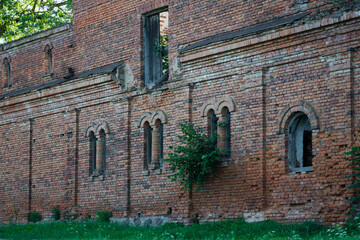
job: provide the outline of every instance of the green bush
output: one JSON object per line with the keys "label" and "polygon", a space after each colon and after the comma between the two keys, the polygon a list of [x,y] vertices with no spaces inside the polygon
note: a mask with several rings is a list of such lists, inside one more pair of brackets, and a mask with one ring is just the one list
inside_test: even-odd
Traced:
{"label": "green bush", "polygon": [[61,216],[59,207],[58,205],[56,206],[52,209],[52,219],[56,221],[60,220],[60,216]]}
{"label": "green bush", "polygon": [[42,220],[42,216],[39,212],[35,211],[34,212],[30,212],[29,216],[28,217],[28,221],[31,222],[38,222]]}
{"label": "green bush", "polygon": [[112,213],[113,212],[104,210],[102,211],[98,211],[97,213],[98,217],[98,221],[103,222],[110,222],[110,218],[112,217]]}
{"label": "green bush", "polygon": [[195,126],[188,122],[184,121],[184,123],[180,124],[182,135],[178,136],[180,144],[177,148],[170,147],[170,149],[174,151],[168,154],[168,158],[162,160],[170,163],[170,169],[175,172],[168,177],[173,181],[179,180],[182,187],[190,191],[195,187],[195,191],[201,188],[208,177],[212,176],[215,170],[215,162],[219,160],[221,155],[226,152],[218,149],[216,145],[214,147],[214,143],[217,136],[216,132],[214,137],[210,138],[204,133],[201,128]]}

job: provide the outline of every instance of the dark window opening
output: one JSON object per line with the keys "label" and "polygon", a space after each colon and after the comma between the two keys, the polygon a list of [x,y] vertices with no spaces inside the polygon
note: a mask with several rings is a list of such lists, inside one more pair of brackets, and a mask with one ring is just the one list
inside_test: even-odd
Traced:
{"label": "dark window opening", "polygon": [[289,168],[291,172],[312,171],[312,161],[313,157],[312,150],[312,131],[310,121],[306,115],[300,113],[293,119],[289,126]]}
{"label": "dark window opening", "polygon": [[144,169],[147,170],[148,170],[151,163],[152,151],[152,129],[149,123],[147,122],[146,122],[144,127],[145,135],[145,150],[146,158],[144,164]]}
{"label": "dark window opening", "polygon": [[304,130],[303,143],[303,166],[306,167],[312,166],[312,157],[313,159],[312,150],[312,131]]}
{"label": "dark window opening", "polygon": [[217,123],[218,119],[215,114],[213,110],[210,110],[208,113],[208,133],[209,137],[213,139],[213,145],[214,147],[217,143]]}
{"label": "dark window opening", "polygon": [[227,156],[230,156],[231,144],[231,133],[230,116],[230,112],[228,108],[225,108],[225,148],[227,151]]}
{"label": "dark window opening", "polygon": [[97,169],[100,171],[99,174],[103,174],[105,172],[106,156],[106,135],[104,130],[102,129],[99,134],[99,137],[98,142],[99,140],[98,147],[98,164]]}
{"label": "dark window opening", "polygon": [[52,66],[53,62],[52,57],[52,50],[48,44],[45,48],[46,59],[45,60],[47,64],[47,70],[48,74],[51,74],[52,72]]}
{"label": "dark window opening", "polygon": [[11,84],[11,69],[9,60],[6,57],[3,62],[4,64],[5,72],[3,82],[3,86],[5,87],[9,87]]}
{"label": "dark window opening", "polygon": [[161,168],[163,165],[163,160],[162,162],[163,156],[163,124],[161,121],[159,124],[159,164]]}
{"label": "dark window opening", "polygon": [[152,86],[163,81],[167,79],[168,74],[168,13],[166,9],[163,9],[153,14],[144,17],[144,55],[145,84],[148,86]]}
{"label": "dark window opening", "polygon": [[92,174],[96,169],[96,157],[97,153],[96,152],[97,140],[94,133],[92,132],[90,132],[89,140],[90,148],[90,174]]}

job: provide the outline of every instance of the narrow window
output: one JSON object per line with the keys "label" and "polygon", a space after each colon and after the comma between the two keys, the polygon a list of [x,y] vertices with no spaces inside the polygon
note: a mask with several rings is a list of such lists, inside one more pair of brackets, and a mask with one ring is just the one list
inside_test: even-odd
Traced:
{"label": "narrow window", "polygon": [[161,168],[163,165],[163,160],[162,162],[163,156],[163,124],[161,121],[159,124],[159,164]]}
{"label": "narrow window", "polygon": [[167,79],[168,65],[168,14],[167,10],[162,9],[157,12],[153,13],[144,17],[144,59],[145,81],[146,86],[152,86],[163,81]]}
{"label": "narrow window", "polygon": [[152,149],[152,129],[149,123],[147,121],[144,126],[144,133],[145,131],[144,137],[145,147],[144,145],[145,154],[144,169],[147,170],[148,170],[151,163]]}
{"label": "narrow window", "polygon": [[97,142],[97,155],[96,160],[97,158],[96,167],[96,172],[101,175],[104,174],[105,167],[106,151],[106,135],[104,129],[100,130],[99,135]]}
{"label": "narrow window", "polygon": [[210,110],[208,113],[208,134],[210,138],[213,138],[213,145],[215,146],[217,143],[217,139],[215,138],[217,131],[217,120],[218,120],[213,110]]}
{"label": "narrow window", "polygon": [[[228,108],[224,107],[221,112],[221,117],[220,115],[218,119],[212,120],[212,125],[216,124],[214,121],[217,121],[217,128],[217,139],[217,147],[221,150],[226,150],[226,154],[223,155],[228,156],[230,156],[230,134],[231,136],[230,127],[230,112]],[[214,115],[212,115],[212,118],[214,118]]]}
{"label": "narrow window", "polygon": [[231,144],[231,133],[230,116],[230,112],[228,108],[225,108],[223,109],[225,113],[224,112],[225,122],[225,148],[227,151],[227,156],[230,156]]}
{"label": "narrow window", "polygon": [[4,64],[4,68],[5,72],[3,79],[3,86],[5,87],[9,87],[11,83],[11,69],[9,60],[6,57],[3,62]]}
{"label": "narrow window", "polygon": [[52,66],[53,62],[52,57],[52,50],[49,45],[46,45],[45,50],[45,54],[46,56],[45,61],[47,66],[47,70],[48,74],[51,74],[52,72]]}
{"label": "narrow window", "polygon": [[153,128],[152,129],[152,147],[151,168],[152,170],[161,168],[162,162],[162,154],[163,150],[162,148],[163,142],[162,144],[163,134],[163,125],[160,119],[157,119]]}
{"label": "narrow window", "polygon": [[289,126],[289,168],[291,172],[295,172],[310,171],[312,170],[312,161],[313,157],[312,150],[312,131],[310,121],[306,115],[301,112],[294,117]]}
{"label": "narrow window", "polygon": [[94,132],[90,132],[89,140],[90,148],[90,174],[93,174],[95,172],[96,168],[96,152],[97,140],[95,136]]}

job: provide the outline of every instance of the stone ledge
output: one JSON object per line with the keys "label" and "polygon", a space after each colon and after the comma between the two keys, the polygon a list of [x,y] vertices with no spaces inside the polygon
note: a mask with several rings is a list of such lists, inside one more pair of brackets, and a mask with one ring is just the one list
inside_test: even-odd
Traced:
{"label": "stone ledge", "polygon": [[121,218],[111,218],[111,222],[114,223],[118,223],[122,225],[135,226],[150,226],[154,227],[156,226],[160,226],[168,222],[169,220],[170,219],[166,216],[154,216],[152,217],[143,217],[127,218],[129,217]]}

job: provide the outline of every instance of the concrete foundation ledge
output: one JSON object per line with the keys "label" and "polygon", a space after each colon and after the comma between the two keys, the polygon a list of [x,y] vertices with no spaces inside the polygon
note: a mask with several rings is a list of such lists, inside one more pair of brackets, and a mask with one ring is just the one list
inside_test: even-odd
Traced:
{"label": "concrete foundation ledge", "polygon": [[154,216],[150,217],[144,217],[126,218],[128,217],[122,218],[111,218],[111,223],[118,223],[122,225],[135,226],[151,226],[155,227],[156,226],[160,226],[168,222],[169,220],[169,218],[165,216]]}

